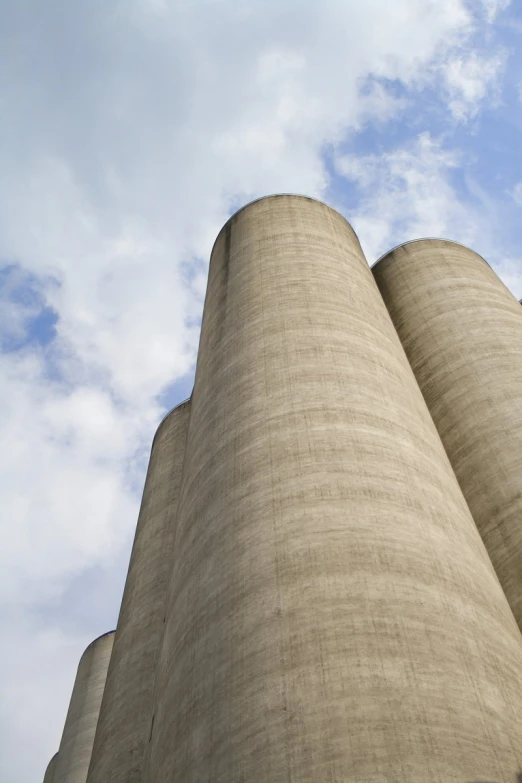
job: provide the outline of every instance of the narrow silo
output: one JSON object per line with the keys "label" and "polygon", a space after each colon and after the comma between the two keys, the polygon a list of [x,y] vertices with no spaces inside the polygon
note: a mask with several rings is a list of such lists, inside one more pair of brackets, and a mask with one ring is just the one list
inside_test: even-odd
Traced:
{"label": "narrow silo", "polygon": [[256,201],[234,215],[221,230],[212,252],[178,511],[166,625],[158,666],[155,710],[144,783],[289,783],[392,783],[466,783],[473,780],[512,781],[522,758],[522,647],[520,634],[353,229],[327,205],[304,197],[278,196]]}
{"label": "narrow silo", "polygon": [[520,628],[522,629],[522,311],[520,305],[483,258],[467,248],[454,242],[429,239],[407,243],[387,254],[373,268],[375,278],[394,323],[467,502]]}
{"label": "narrow silo", "polygon": [[162,421],[154,438],[125,588],[117,628],[116,637],[107,679],[88,777],[90,783],[141,783],[143,755],[149,740],[151,724],[153,689],[159,643],[164,627],[166,582],[170,573],[172,540],[181,476],[190,405],[188,400],[177,407]]}
{"label": "narrow silo", "polygon": [[114,639],[114,630],[97,638],[87,647],[80,660],[58,753],[58,757],[54,771],[53,783],[85,783],[87,775],[106,677]]}
{"label": "narrow silo", "polygon": [[55,783],[55,779],[54,775],[56,767],[58,757],[58,753],[56,753],[49,762],[45,772],[43,783]]}

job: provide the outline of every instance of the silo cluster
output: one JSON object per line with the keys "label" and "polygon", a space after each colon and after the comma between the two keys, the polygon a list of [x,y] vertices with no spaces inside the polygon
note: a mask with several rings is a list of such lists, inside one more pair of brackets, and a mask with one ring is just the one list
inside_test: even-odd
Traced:
{"label": "silo cluster", "polygon": [[[394,249],[370,268],[353,229],[340,214],[319,201],[299,196],[273,196],[253,202],[235,214],[220,231],[212,250],[193,394],[164,419],[154,439],[117,630],[105,652],[105,672],[78,675],[59,751],[46,772],[45,783],[472,783],[515,783],[522,758],[522,308],[483,259],[455,242],[421,239]],[[72,761],[70,740],[81,722],[97,726]],[[96,710],[85,694],[94,678],[98,684]]]}

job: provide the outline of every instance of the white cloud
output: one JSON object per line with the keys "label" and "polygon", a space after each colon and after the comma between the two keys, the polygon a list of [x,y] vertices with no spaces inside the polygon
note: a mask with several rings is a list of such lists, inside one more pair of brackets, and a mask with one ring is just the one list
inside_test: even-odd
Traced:
{"label": "white cloud", "polygon": [[132,519],[136,516],[136,499],[130,494],[125,471],[126,462],[151,428],[159,413],[157,406],[120,409],[103,389],[85,384],[68,389],[57,383],[45,383],[41,356],[36,353],[3,355],[0,385],[0,407],[2,411],[2,451],[0,457],[0,493],[2,497],[2,518],[7,529],[0,552],[0,592],[4,604],[29,605],[62,590],[71,576],[92,563],[103,563],[115,555],[128,537]]}
{"label": "white cloud", "polygon": [[[22,783],[40,774],[46,762],[38,753],[27,756],[22,748],[36,744],[45,700],[56,739],[63,722],[63,704],[52,707],[54,687],[70,686],[72,657],[61,652],[63,630],[41,645],[32,609],[64,593],[73,578],[90,567],[106,564],[128,545],[135,525],[138,498],[131,488],[143,480],[144,457],[160,414],[157,395],[192,369],[199,334],[193,325],[201,309],[207,258],[213,239],[231,207],[259,195],[283,190],[322,197],[329,182],[321,151],[367,125],[396,116],[424,85],[445,79],[467,108],[483,100],[480,84],[494,82],[468,57],[476,19],[462,0],[388,0],[238,3],[232,0],[185,3],[156,0],[3,3],[0,45],[2,123],[0,127],[0,259],[13,264],[58,316],[53,345],[2,356],[3,370],[0,380],[0,425],[4,447],[0,483],[7,536],[0,562],[6,608],[20,607],[20,619],[6,621],[5,632],[40,656],[41,672],[31,676],[28,658],[11,656],[8,663],[12,683],[34,684],[39,694],[39,721],[25,724],[15,700],[9,714],[8,750],[0,748],[0,757],[12,758],[1,779],[7,783]],[[393,195],[380,194],[382,208],[393,213],[397,197],[413,231],[424,229],[429,221],[451,228],[459,219],[443,201],[453,196],[445,176],[457,160],[426,136],[417,149],[386,160]],[[13,289],[4,288],[5,330],[23,337],[35,306],[13,307]],[[364,184],[381,164],[368,158],[341,164]],[[376,246],[390,235],[385,216],[377,220],[362,210]],[[413,210],[399,183],[407,183],[409,198],[427,200]],[[114,586],[106,599],[116,610],[119,597]],[[397,98],[389,81],[406,89],[406,97]],[[55,654],[60,673],[49,674]],[[86,640],[78,635],[77,658]]]}
{"label": "white cloud", "polygon": [[472,52],[449,59],[443,69],[443,75],[449,95],[449,108],[457,120],[466,120],[476,115],[484,102],[487,100],[489,105],[493,105],[498,99],[500,87],[500,77],[505,66],[506,54],[498,53],[493,56],[481,55],[476,52]]}

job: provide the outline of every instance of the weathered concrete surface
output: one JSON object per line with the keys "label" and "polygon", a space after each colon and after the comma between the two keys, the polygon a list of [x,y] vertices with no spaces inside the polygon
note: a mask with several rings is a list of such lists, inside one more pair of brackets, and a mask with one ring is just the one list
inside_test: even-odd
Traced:
{"label": "weathered concrete surface", "polygon": [[522,630],[522,310],[519,303],[480,256],[458,244],[441,240],[426,240],[409,243],[392,251],[374,267],[374,275],[397,330],[466,499],[516,619]]}
{"label": "weathered concrete surface", "polygon": [[54,772],[53,783],[85,783],[87,775],[107,672],[114,639],[114,630],[96,639],[87,647],[80,660],[59,749],[58,756]]}
{"label": "weathered concrete surface", "polygon": [[54,783],[55,779],[54,775],[57,761],[58,757],[58,752],[50,760],[45,773],[43,783]]}
{"label": "weathered concrete surface", "polygon": [[283,196],[257,201],[235,215],[221,231],[212,254],[178,514],[168,613],[158,669],[157,698],[145,783],[421,783],[461,783],[485,779],[512,783],[522,758],[522,647],[520,634],[354,232],[336,212],[308,198]]}
{"label": "weathered concrete surface", "polygon": [[166,587],[172,559],[172,538],[180,485],[190,405],[188,401],[176,408],[162,421],[154,439],[116,634],[88,777],[90,783],[141,783],[143,755],[149,740],[152,714],[153,689],[158,649],[164,626]]}

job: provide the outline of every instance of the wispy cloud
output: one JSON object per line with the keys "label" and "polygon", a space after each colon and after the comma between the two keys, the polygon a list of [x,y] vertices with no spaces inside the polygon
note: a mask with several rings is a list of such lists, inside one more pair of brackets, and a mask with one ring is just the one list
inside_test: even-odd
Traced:
{"label": "wispy cloud", "polygon": [[[357,189],[357,205],[348,217],[357,232],[370,264],[392,247],[412,239],[428,237],[448,238],[473,248],[484,255],[507,286],[519,299],[522,295],[522,257],[514,252],[502,234],[502,202],[500,194],[496,202],[475,183],[471,180],[460,181],[457,175],[467,168],[469,157],[465,151],[446,145],[442,138],[432,138],[428,132],[423,132],[416,138],[396,148],[379,155],[367,155],[339,154],[334,160],[336,171]],[[519,196],[517,184],[512,194],[515,201]]]}
{"label": "wispy cloud", "polygon": [[511,0],[482,0],[482,4],[487,20],[489,23],[493,22],[499,13],[506,10],[511,4]]}
{"label": "wispy cloud", "polygon": [[440,139],[433,139],[427,131],[406,144],[380,155],[339,155],[335,161],[337,171],[357,186],[359,193],[359,204],[350,218],[362,241],[371,262],[392,246],[410,239],[428,236],[450,237],[464,243],[473,244],[479,223],[477,213],[459,197],[451,180],[452,174],[461,164],[462,156],[455,150],[446,148]]}
{"label": "wispy cloud", "polygon": [[521,206],[522,208],[522,182],[518,182],[514,187],[512,191],[512,196],[517,205]]}

